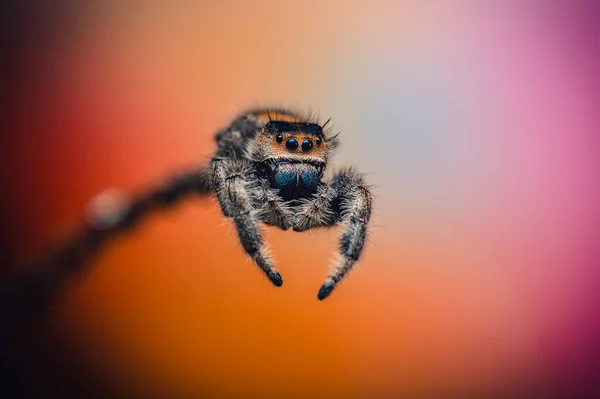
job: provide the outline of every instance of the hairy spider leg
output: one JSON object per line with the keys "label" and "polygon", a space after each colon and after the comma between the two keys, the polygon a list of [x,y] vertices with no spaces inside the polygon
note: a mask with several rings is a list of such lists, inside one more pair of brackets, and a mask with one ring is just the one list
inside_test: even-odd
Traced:
{"label": "hairy spider leg", "polygon": [[264,242],[259,228],[257,215],[252,206],[252,192],[254,188],[249,182],[252,177],[252,170],[250,162],[244,159],[228,158],[216,158],[211,163],[213,186],[222,209],[225,216],[233,220],[241,243],[244,249],[252,258],[257,265],[262,269],[273,284],[278,287],[283,284],[282,278],[271,262],[265,250]]}
{"label": "hairy spider leg", "polygon": [[351,169],[347,169],[339,172],[331,181],[320,186],[316,194],[302,203],[296,220],[295,231],[303,231],[313,228],[331,226],[335,224],[341,224],[344,228],[340,240],[339,255],[334,269],[325,281],[319,290],[318,297],[321,300],[325,299],[342,279],[351,269],[358,260],[361,254],[366,240],[368,223],[371,214],[372,196],[370,189],[366,186],[363,175]]}

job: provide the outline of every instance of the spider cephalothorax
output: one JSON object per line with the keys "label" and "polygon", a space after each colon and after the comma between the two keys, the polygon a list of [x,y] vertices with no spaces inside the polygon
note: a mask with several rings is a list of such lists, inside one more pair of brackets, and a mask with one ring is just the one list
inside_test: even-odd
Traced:
{"label": "spider cephalothorax", "polygon": [[235,119],[231,125],[217,134],[218,149],[210,164],[212,188],[216,193],[225,216],[233,219],[241,242],[245,250],[276,286],[282,285],[282,279],[266,253],[258,222],[262,222],[286,230],[291,227],[296,231],[303,231],[317,227],[327,227],[342,223],[345,227],[340,244],[340,257],[333,272],[321,287],[318,297],[324,299],[357,261],[364,245],[368,221],[370,217],[372,197],[362,175],[351,169],[342,170],[328,182],[322,181],[323,173],[332,151],[338,144],[337,135],[332,135],[324,129],[328,122],[322,125],[316,121],[285,110],[255,110]]}

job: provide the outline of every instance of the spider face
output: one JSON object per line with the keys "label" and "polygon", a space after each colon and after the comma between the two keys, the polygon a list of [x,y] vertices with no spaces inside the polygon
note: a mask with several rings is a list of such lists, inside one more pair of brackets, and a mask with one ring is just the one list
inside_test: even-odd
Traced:
{"label": "spider face", "polygon": [[325,162],[324,158],[326,146],[324,142],[323,128],[319,125],[314,123],[297,123],[278,121],[269,121],[261,132],[269,137],[272,148],[275,153],[285,156],[293,155],[318,160]]}
{"label": "spider face", "polygon": [[302,198],[312,195],[315,191],[323,175],[329,153],[333,147],[327,139],[322,126],[317,123],[305,121],[288,117],[275,120],[269,120],[263,124],[254,139],[249,143],[248,152],[250,158],[262,164],[263,177],[270,181],[273,188],[280,190],[280,194],[287,199]]}
{"label": "spider face", "polygon": [[327,159],[327,145],[322,127],[316,123],[269,121],[262,129],[257,139],[262,145],[266,145],[270,147],[271,158],[277,158],[293,160],[301,162],[318,163],[325,164]]}
{"label": "spider face", "polygon": [[272,155],[264,160],[270,167],[272,185],[276,188],[280,189],[285,196],[304,196],[315,191],[316,187],[322,176],[326,163],[325,155],[327,146],[324,140],[323,130],[320,125],[313,123],[270,121],[261,129],[261,134],[270,147]]}

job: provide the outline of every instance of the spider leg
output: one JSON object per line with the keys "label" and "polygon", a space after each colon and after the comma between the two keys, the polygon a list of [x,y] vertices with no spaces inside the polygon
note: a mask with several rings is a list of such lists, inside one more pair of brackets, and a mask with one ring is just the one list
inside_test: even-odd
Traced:
{"label": "spider leg", "polygon": [[213,186],[216,192],[220,205],[225,216],[233,220],[241,243],[244,249],[264,272],[275,286],[283,285],[282,277],[273,265],[266,253],[264,243],[258,223],[257,213],[252,205],[252,197],[256,195],[256,187],[251,185],[249,181],[252,176],[252,167],[249,161],[241,159],[223,158],[215,158],[211,164]]}
{"label": "spider leg", "polygon": [[259,179],[257,188],[255,191],[254,202],[259,210],[257,215],[259,219],[266,224],[279,227],[283,230],[287,230],[292,224],[294,218],[294,214],[291,208],[279,195],[278,190],[271,188],[268,181],[264,179]]}
{"label": "spider leg", "polygon": [[330,226],[334,225],[336,221],[336,215],[333,208],[333,204],[337,196],[336,190],[331,183],[323,183],[317,188],[317,192],[311,197],[302,201],[295,219],[294,227],[294,231],[301,232],[312,228]]}
{"label": "spider leg", "polygon": [[337,174],[330,183],[322,183],[312,197],[302,201],[294,221],[294,231],[304,231],[319,227],[328,227],[337,224],[343,224],[344,228],[340,241],[339,257],[334,269],[320,288],[318,297],[321,301],[330,294],[340,280],[345,276],[358,260],[362,252],[366,238],[367,227],[371,212],[372,195],[364,180],[364,176],[351,169],[346,169]]}
{"label": "spider leg", "polygon": [[318,293],[318,299],[322,300],[329,296],[335,287],[351,269],[358,260],[362,252],[367,234],[367,227],[371,213],[372,195],[364,180],[363,176],[350,168],[339,173],[331,182],[332,187],[337,194],[337,215],[344,228],[340,241],[339,256],[334,269],[322,285]]}

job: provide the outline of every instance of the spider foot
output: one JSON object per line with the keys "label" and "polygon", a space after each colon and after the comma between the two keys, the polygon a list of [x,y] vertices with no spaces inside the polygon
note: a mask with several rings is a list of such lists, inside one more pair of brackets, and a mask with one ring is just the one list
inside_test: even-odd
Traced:
{"label": "spider foot", "polygon": [[270,281],[277,287],[278,287],[282,286],[283,282],[282,278],[280,274],[280,273],[273,269],[272,269],[267,272],[267,275]]}
{"label": "spider foot", "polygon": [[318,295],[318,300],[322,300],[328,297],[336,286],[336,284],[333,280],[329,278],[323,284],[319,290]]}

